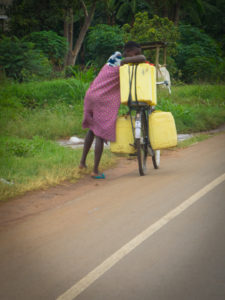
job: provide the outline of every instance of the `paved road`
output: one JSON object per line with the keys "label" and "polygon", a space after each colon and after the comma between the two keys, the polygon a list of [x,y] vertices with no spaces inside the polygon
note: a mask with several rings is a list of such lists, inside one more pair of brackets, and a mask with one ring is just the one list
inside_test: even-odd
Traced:
{"label": "paved road", "polygon": [[15,299],[19,300],[54,299],[104,300],[113,299],[125,300],[129,299],[156,300],[225,300],[225,294],[225,142],[225,135],[221,134],[184,150],[167,152],[162,158],[160,170],[155,170],[151,167],[147,176],[138,177],[136,162],[127,162],[122,168],[106,172],[107,177],[106,181],[86,183],[88,188],[77,187],[76,191],[69,191],[62,196],[62,204],[38,214],[2,226],[0,233],[0,299],[7,300]]}

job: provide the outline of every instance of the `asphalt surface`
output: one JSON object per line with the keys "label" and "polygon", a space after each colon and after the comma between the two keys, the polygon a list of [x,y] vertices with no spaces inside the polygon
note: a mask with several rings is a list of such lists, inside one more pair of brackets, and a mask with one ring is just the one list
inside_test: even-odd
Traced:
{"label": "asphalt surface", "polygon": [[[107,179],[96,182],[90,179],[83,182],[85,186],[79,185],[73,190],[65,188],[56,205],[37,213],[5,222],[0,228],[0,300],[55,299],[103,300],[114,299],[125,300],[129,299],[156,300],[225,300],[225,183],[224,179],[225,169],[225,134],[219,134],[205,141],[178,151],[171,151],[162,156],[160,169],[155,171],[150,163],[148,175],[139,177],[136,161],[127,161],[121,167],[106,172]],[[5,208],[0,206],[0,214]],[[48,201],[45,193],[44,200]],[[151,231],[154,226],[155,231]]]}

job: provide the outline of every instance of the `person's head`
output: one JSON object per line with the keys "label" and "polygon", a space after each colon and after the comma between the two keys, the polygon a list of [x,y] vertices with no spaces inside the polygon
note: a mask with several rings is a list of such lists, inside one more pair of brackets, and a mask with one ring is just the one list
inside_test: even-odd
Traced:
{"label": "person's head", "polygon": [[123,53],[124,57],[130,57],[134,56],[142,54],[141,53],[141,46],[137,43],[133,41],[129,41],[124,45],[124,49]]}

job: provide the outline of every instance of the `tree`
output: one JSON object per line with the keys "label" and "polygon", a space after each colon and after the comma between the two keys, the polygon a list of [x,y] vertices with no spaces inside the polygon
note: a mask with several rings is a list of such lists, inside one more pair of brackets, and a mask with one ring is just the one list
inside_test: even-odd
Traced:
{"label": "tree", "polygon": [[41,50],[46,56],[56,69],[61,68],[63,65],[65,54],[67,53],[68,47],[67,43],[64,37],[58,35],[56,32],[52,31],[43,31],[39,32],[34,32],[28,35],[23,38],[24,41],[31,42],[34,44],[34,48],[37,49]]}
{"label": "tree", "polygon": [[217,80],[223,72],[224,75],[224,62],[221,56],[221,51],[215,40],[214,40],[208,35],[199,29],[190,25],[180,25],[179,30],[181,34],[181,38],[178,45],[178,54],[175,59],[178,67],[182,73],[182,79],[187,82],[191,82],[194,80],[212,80]]}
{"label": "tree", "polygon": [[[65,65],[74,65],[75,63],[86,33],[92,21],[95,10],[97,0],[55,0],[14,0],[12,5],[9,10],[11,34],[21,37],[36,31],[37,32],[44,30],[48,31],[51,30],[63,35],[67,40],[69,44],[69,50],[65,60]],[[74,45],[74,15],[77,15],[79,23],[83,22],[78,36]],[[62,30],[62,24],[64,24],[64,30]]]}
{"label": "tree", "polygon": [[169,50],[169,54],[176,54],[176,43],[179,38],[179,32],[177,27],[167,18],[161,18],[155,15],[152,19],[149,19],[147,12],[142,13],[137,13],[135,16],[135,21],[132,27],[128,24],[124,24],[123,28],[126,33],[125,38],[126,41],[130,39],[134,40],[141,43],[146,42],[161,41],[169,43],[170,47]]}
{"label": "tree", "polygon": [[115,22],[116,16],[116,14],[119,6],[119,2],[116,0],[106,0],[104,1],[105,5],[105,10],[107,17],[107,24],[109,25],[113,25],[111,26],[115,25],[116,21]]}
{"label": "tree", "polygon": [[123,33],[119,27],[118,25],[114,26],[110,26],[106,24],[99,24],[94,27],[92,27],[88,34],[86,43],[90,59],[94,61],[94,62],[98,67],[102,67],[102,66],[106,61],[108,57],[116,51],[120,51],[122,48],[124,43],[123,40]]}
{"label": "tree", "polygon": [[51,66],[47,58],[41,50],[35,49],[34,44],[30,42],[23,41],[15,37],[10,38],[4,36],[0,42],[0,65],[5,72],[7,76],[15,79],[21,82],[25,80],[30,79],[33,77],[38,77],[38,76],[42,77],[50,75],[51,71]]}
{"label": "tree", "polygon": [[80,0],[80,3],[83,10],[84,16],[84,22],[81,29],[78,37],[73,47],[73,23],[74,22],[73,15],[73,8],[71,5],[67,7],[65,11],[64,28],[64,36],[66,37],[69,44],[69,52],[67,56],[65,61],[65,65],[74,65],[76,62],[77,57],[80,50],[87,31],[90,25],[94,15],[97,0],[93,0],[91,6],[90,10],[88,12],[87,6],[83,0]]}
{"label": "tree", "polygon": [[116,17],[118,20],[123,22],[123,24],[126,20],[129,23],[133,23],[134,19],[134,16],[136,12],[136,0],[121,0],[121,1]]}
{"label": "tree", "polygon": [[187,0],[189,1],[183,0],[154,0],[156,1],[150,0],[146,0],[147,3],[152,6],[153,14],[155,14],[161,17],[166,17],[170,20],[177,26],[179,22],[181,16],[183,17],[187,15],[194,19],[199,19],[203,11],[204,1],[202,0]]}
{"label": "tree", "polygon": [[33,32],[45,30],[52,30],[58,33],[58,34],[62,34],[61,26],[63,26],[59,23],[63,21],[62,7],[62,1],[56,0],[13,0],[12,5],[8,8],[7,12],[9,17],[9,21],[10,35],[14,35],[20,38]]}

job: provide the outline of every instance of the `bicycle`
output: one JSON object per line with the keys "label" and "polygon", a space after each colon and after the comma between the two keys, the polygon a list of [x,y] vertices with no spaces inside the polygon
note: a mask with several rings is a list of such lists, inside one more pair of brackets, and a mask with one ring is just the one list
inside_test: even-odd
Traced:
{"label": "bicycle", "polygon": [[[136,84],[135,87],[135,92],[136,100],[134,101],[131,97],[131,93],[129,93],[129,97],[128,102],[129,111],[128,115],[130,116],[132,130],[134,141],[135,142],[131,145],[136,149],[136,153],[133,155],[137,155],[138,164],[139,172],[140,176],[144,176],[147,171],[147,158],[149,154],[152,158],[154,169],[158,169],[160,165],[160,150],[153,150],[149,136],[149,117],[155,109],[151,106],[143,102],[137,101]],[[156,82],[157,85],[163,84],[168,86],[168,81],[164,81],[160,82]],[[135,123],[133,124],[132,112],[135,111]],[[131,90],[132,80],[130,82],[130,92]],[[132,74],[131,77],[132,78]]]}
{"label": "bicycle", "polygon": [[[135,155],[137,155],[138,165],[140,177],[141,176],[145,175],[147,171],[147,158],[149,154],[152,158],[152,162],[155,169],[158,169],[160,164],[160,150],[154,150],[152,149],[149,137],[149,116],[154,110],[152,107],[143,102],[138,102],[138,104],[133,104],[129,106],[129,112],[134,140],[134,144],[131,145],[136,149]],[[133,125],[132,111],[135,111],[135,121]]]}
{"label": "bicycle", "polygon": [[[129,108],[129,112],[131,123],[134,142],[132,145],[136,150],[134,155],[137,155],[139,172],[140,176],[146,175],[147,170],[147,157],[149,154],[152,158],[152,162],[155,169],[158,169],[160,165],[160,150],[153,150],[149,136],[149,117],[154,110],[154,107],[150,106],[145,102],[141,102],[137,101],[136,79],[137,71],[137,64],[130,75],[130,68],[128,77],[129,79],[129,94],[127,104]],[[162,47],[163,51],[163,65],[166,65],[166,53],[167,43],[158,41],[159,42],[149,42],[141,44],[143,50],[149,50],[156,49],[156,54],[155,65],[157,70],[159,64],[159,52]],[[131,94],[132,82],[134,78],[135,99],[132,99]],[[168,87],[170,94],[171,91],[167,81],[162,81],[160,82],[156,82],[156,86],[157,85],[163,84]],[[132,112],[135,111],[135,123],[133,124]]]}

